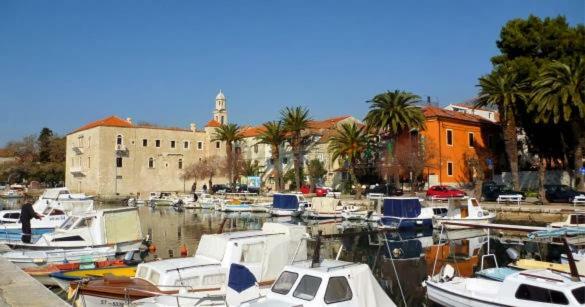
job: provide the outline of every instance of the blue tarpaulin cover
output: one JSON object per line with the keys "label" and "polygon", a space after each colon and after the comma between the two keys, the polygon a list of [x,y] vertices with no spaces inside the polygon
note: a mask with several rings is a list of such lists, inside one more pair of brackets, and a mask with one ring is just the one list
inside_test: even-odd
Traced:
{"label": "blue tarpaulin cover", "polygon": [[390,198],[384,199],[383,208],[383,216],[387,216],[409,218],[414,218],[419,216],[421,212],[421,204],[417,198],[408,199],[410,198]]}
{"label": "blue tarpaulin cover", "polygon": [[245,290],[250,288],[255,285],[256,281],[254,276],[245,266],[238,264],[232,263],[230,269],[228,283],[228,287],[240,293]]}
{"label": "blue tarpaulin cover", "polygon": [[298,209],[299,203],[298,205],[298,200],[296,195],[279,194],[275,194],[274,196],[273,194],[273,208],[284,209],[294,210]]}

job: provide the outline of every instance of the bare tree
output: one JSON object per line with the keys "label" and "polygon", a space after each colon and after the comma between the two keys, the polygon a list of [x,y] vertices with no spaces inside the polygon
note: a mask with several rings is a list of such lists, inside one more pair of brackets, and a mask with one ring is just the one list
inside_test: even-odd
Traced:
{"label": "bare tree", "polygon": [[227,170],[223,167],[218,167],[219,165],[223,165],[227,164],[222,161],[223,159],[217,156],[213,156],[209,157],[203,158],[201,160],[190,165],[185,168],[182,175],[181,174],[181,179],[186,180],[192,179],[199,180],[203,180],[208,179],[209,188],[211,189],[213,182],[213,178],[217,176],[225,175]]}

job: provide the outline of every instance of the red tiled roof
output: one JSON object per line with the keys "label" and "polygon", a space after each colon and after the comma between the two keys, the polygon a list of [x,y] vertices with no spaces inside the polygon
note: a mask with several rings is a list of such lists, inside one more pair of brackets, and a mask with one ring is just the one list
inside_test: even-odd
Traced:
{"label": "red tiled roof", "polygon": [[316,121],[311,121],[308,126],[312,129],[330,129],[334,126],[339,122],[350,117],[349,115],[343,115],[345,116],[341,116],[329,118],[324,120]]}
{"label": "red tiled roof", "polygon": [[242,128],[242,132],[241,133],[245,138],[250,137],[256,137],[266,130],[264,127],[265,126],[258,126],[256,127],[246,127]]}
{"label": "red tiled roof", "polygon": [[90,129],[96,127],[104,126],[113,127],[133,127],[133,125],[129,122],[116,116],[109,116],[109,117],[95,121],[89,123],[79,128],[72,132],[73,133],[81,131]]}
{"label": "red tiled roof", "polygon": [[468,114],[450,110],[448,110],[432,106],[427,106],[422,108],[423,113],[426,118],[438,117],[451,119],[464,121],[482,124],[494,124],[493,122],[483,118],[477,115]]}
{"label": "red tiled roof", "polygon": [[221,124],[217,121],[213,119],[209,121],[205,126],[206,127],[216,127],[216,128],[221,126]]}

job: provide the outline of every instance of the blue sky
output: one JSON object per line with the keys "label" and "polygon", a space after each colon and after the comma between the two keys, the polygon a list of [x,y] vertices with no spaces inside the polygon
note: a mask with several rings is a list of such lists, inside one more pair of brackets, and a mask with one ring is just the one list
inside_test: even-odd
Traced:
{"label": "blue sky", "polygon": [[476,95],[477,78],[490,70],[490,57],[498,53],[495,44],[500,28],[510,19],[529,15],[548,16],[565,15],[572,24],[584,22],[585,2],[581,0],[487,1],[277,1],[259,0],[237,1],[34,1],[2,0],[0,7],[0,144],[39,131],[44,125],[63,135],[86,123],[112,114],[167,125],[187,127],[192,121],[202,127],[210,118],[216,93],[221,87],[227,96],[230,121],[242,124],[257,124],[277,117],[280,109],[285,106],[301,105],[309,107],[314,118],[321,118],[345,114],[363,117],[367,109],[365,101],[384,90],[403,89],[438,100],[441,105],[465,100]]}

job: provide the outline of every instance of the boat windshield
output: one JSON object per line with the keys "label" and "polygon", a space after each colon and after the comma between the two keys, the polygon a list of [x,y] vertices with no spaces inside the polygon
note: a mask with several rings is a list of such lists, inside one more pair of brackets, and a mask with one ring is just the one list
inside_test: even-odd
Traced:
{"label": "boat windshield", "polygon": [[472,200],[471,198],[471,203],[473,207],[479,207],[479,203],[478,203],[477,199],[473,198]]}
{"label": "boat windshield", "polygon": [[77,221],[80,218],[74,217],[70,217],[66,219],[60,227],[60,229],[67,230],[71,228]]}
{"label": "boat windshield", "polygon": [[573,289],[572,292],[573,295],[577,301],[581,304],[585,304],[585,287],[578,287],[580,288]]}
{"label": "boat windshield", "polygon": [[296,281],[298,277],[297,273],[287,271],[283,271],[283,273],[282,273],[274,284],[272,288],[272,292],[273,292],[284,295],[288,294],[288,293]]}

